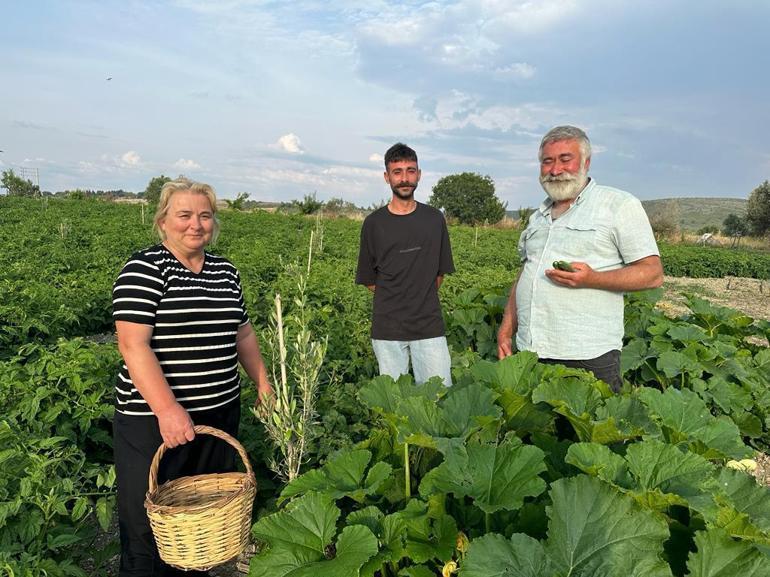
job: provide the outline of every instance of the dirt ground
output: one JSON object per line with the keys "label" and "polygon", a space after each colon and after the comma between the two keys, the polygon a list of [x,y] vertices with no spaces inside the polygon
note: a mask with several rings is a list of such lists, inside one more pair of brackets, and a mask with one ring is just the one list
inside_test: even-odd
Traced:
{"label": "dirt ground", "polygon": [[673,277],[665,276],[663,286],[665,293],[664,299],[658,306],[666,313],[673,316],[681,315],[687,311],[682,293],[692,293],[715,304],[732,308],[740,311],[753,318],[770,320],[770,281],[736,277],[697,279],[685,277]]}

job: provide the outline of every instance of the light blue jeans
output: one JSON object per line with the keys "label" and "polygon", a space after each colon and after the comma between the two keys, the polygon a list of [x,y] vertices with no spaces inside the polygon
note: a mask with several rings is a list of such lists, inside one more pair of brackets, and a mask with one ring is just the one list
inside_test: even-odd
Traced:
{"label": "light blue jeans", "polygon": [[409,341],[397,341],[372,339],[372,344],[379,366],[380,375],[389,375],[396,379],[401,375],[409,373],[410,357],[415,380],[418,384],[427,381],[430,377],[438,376],[443,379],[445,386],[452,386],[451,371],[451,362],[446,337],[442,336],[433,338]]}

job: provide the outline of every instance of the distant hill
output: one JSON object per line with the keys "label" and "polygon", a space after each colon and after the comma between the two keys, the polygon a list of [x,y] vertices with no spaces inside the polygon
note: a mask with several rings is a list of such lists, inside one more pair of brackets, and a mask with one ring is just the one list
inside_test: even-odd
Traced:
{"label": "distant hill", "polygon": [[745,216],[747,200],[738,198],[687,198],[649,200],[641,201],[647,213],[651,216],[662,211],[669,213],[677,211],[680,228],[684,230],[695,231],[705,226],[715,226],[721,229],[723,222],[728,215],[733,213],[739,216]]}

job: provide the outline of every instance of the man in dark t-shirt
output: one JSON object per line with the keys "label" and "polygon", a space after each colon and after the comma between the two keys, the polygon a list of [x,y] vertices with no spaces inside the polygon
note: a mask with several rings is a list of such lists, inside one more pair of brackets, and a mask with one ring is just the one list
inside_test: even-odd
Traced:
{"label": "man in dark t-shirt", "polygon": [[451,385],[451,361],[445,336],[445,330],[437,291],[445,275],[454,272],[454,268],[446,223],[443,214],[434,208],[414,200],[414,192],[419,182],[420,174],[416,152],[404,144],[397,143],[386,152],[384,177],[393,192],[390,203],[367,216],[362,226],[356,283],[366,285],[374,294],[372,329],[372,341],[380,372],[394,377],[408,373],[410,359],[416,382],[423,382],[433,376],[440,376],[447,387]]}

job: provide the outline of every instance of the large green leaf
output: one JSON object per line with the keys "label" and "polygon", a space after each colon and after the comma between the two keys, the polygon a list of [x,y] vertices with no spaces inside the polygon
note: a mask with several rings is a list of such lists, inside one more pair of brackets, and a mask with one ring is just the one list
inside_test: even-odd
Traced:
{"label": "large green leaf", "polygon": [[[595,384],[601,382],[588,377],[583,372],[576,369],[569,369],[559,366],[552,369],[560,369],[536,387],[532,394],[533,403],[545,402],[556,408],[563,408],[569,413],[576,416],[587,415],[592,415],[596,408],[601,404],[603,395]],[[607,394],[603,396],[610,396],[607,390]]]}
{"label": "large green leaf", "polygon": [[732,539],[726,532],[718,529],[696,532],[695,541],[696,551],[690,553],[687,565],[690,577],[767,577],[770,573],[770,557],[760,551],[750,543]]}
{"label": "large green leaf", "polygon": [[545,481],[538,475],[545,470],[544,453],[536,447],[522,444],[515,436],[498,445],[470,443],[466,446],[460,446],[445,455],[445,461],[426,475],[420,485],[420,494],[426,496],[436,492],[453,494],[458,497],[468,496],[474,499],[474,504],[487,513],[492,513],[502,509],[513,510],[520,508],[525,497],[539,495],[545,488]]}
{"label": "large green leaf", "polygon": [[498,419],[501,415],[501,408],[495,405],[495,400],[498,395],[487,387],[479,384],[472,384],[466,387],[451,390],[441,404],[442,411],[447,427],[445,436],[452,437],[461,437],[466,435],[473,429],[484,423]]}
{"label": "large green leaf", "polygon": [[465,387],[450,389],[445,397],[438,403],[428,398],[415,396],[405,399],[397,406],[404,419],[398,426],[400,435],[411,443],[435,448],[437,438],[454,438],[463,437],[475,430],[499,418],[502,411],[494,402],[496,394],[487,387],[477,384],[471,384]]}
{"label": "large green leaf", "polygon": [[576,443],[570,445],[565,461],[575,466],[585,473],[599,478],[614,485],[629,489],[634,486],[634,482],[630,477],[627,464],[623,457],[613,452],[604,445],[593,443]]}
{"label": "large green leaf", "polygon": [[386,517],[377,507],[371,506],[358,511],[351,512],[345,520],[346,525],[364,525],[376,536],[380,545],[379,552],[363,565],[360,572],[361,577],[374,577],[377,572],[381,575],[386,564],[396,565],[406,554],[405,543],[408,536],[406,523],[396,513]]}
{"label": "large green leaf", "polygon": [[421,384],[414,384],[413,378],[409,375],[401,375],[398,380],[393,380],[390,376],[382,375],[374,378],[362,387],[359,392],[359,399],[371,409],[379,410],[386,414],[397,414],[399,404],[402,400],[413,396],[426,398],[435,401],[445,389],[440,383],[431,380]]}
{"label": "large green leaf", "polygon": [[356,450],[339,454],[331,459],[321,468],[311,470],[290,482],[281,493],[282,501],[311,491],[327,494],[333,499],[337,499],[347,496],[358,502],[362,502],[366,496],[373,494],[390,475],[393,469],[389,464],[382,462],[377,462],[370,468],[368,474],[364,475],[372,456],[371,452],[367,450]]}
{"label": "large green leaf", "polygon": [[582,475],[572,478],[559,480],[551,484],[550,496],[553,504],[547,508],[549,519],[549,534],[546,550],[560,574],[574,576],[595,576],[671,577],[671,571],[667,563],[660,558],[663,548],[663,543],[669,536],[666,522],[651,512],[642,510],[632,498],[623,495],[600,480]]}
{"label": "large green leaf", "polygon": [[358,577],[360,568],[378,552],[377,539],[365,525],[349,525],[341,533],[335,547],[330,547],[336,531],[336,521],[340,513],[329,497],[314,493],[309,493],[292,502],[287,509],[261,519],[254,525],[252,532],[257,539],[266,542],[267,547],[250,561],[250,577]]}
{"label": "large green leaf", "polygon": [[539,381],[539,375],[542,371],[542,365],[538,365],[538,358],[536,354],[524,350],[495,363],[478,363],[471,368],[471,372],[479,381],[493,385],[500,392],[507,390],[523,395],[529,395]]}
{"label": "large green leaf", "polygon": [[554,573],[554,569],[540,542],[526,535],[520,534],[512,535],[510,541],[501,535],[490,533],[472,541],[465,560],[461,566],[460,577],[551,577]]}
{"label": "large green leaf", "polygon": [[455,546],[457,534],[457,527],[453,518],[447,514],[430,510],[427,504],[416,499],[412,499],[404,509],[391,516],[403,522],[406,527],[407,534],[404,551],[406,556],[415,563],[422,563],[434,559],[445,561],[451,557]]}
{"label": "large green leaf", "polygon": [[621,352],[621,372],[624,374],[629,371],[635,370],[642,366],[651,356],[648,353],[648,347],[646,341],[641,338],[634,338],[627,344],[623,348]]}
{"label": "large green leaf", "polygon": [[603,404],[595,410],[595,419],[600,422],[613,417],[619,429],[630,438],[634,436],[651,435],[656,436],[660,434],[660,427],[650,418],[648,409],[639,399],[632,397],[615,395],[605,400]]}
{"label": "large green leaf", "polygon": [[544,404],[538,405],[531,402],[529,396],[520,394],[506,388],[500,394],[498,402],[502,408],[507,427],[514,430],[529,433],[537,431],[546,432],[553,430],[555,417],[549,406]]}
{"label": "large green leaf", "polygon": [[770,533],[770,488],[764,485],[759,485],[752,476],[743,472],[727,468],[721,468],[717,482],[737,511],[747,514],[758,527]]}
{"label": "large green leaf", "polygon": [[703,369],[700,362],[681,352],[675,351],[667,351],[660,354],[657,361],[657,368],[663,372],[669,379],[676,377],[685,373],[697,377],[702,375]]}
{"label": "large green leaf", "polygon": [[689,499],[692,508],[701,513],[709,527],[721,528],[733,536],[764,544],[770,544],[770,489],[757,483],[751,475],[723,467],[716,477],[712,494]]}
{"label": "large green leaf", "polygon": [[[743,458],[751,454],[750,450],[742,441],[737,427],[728,417],[718,418],[713,417],[703,400],[695,393],[687,389],[668,388],[664,393],[652,388],[644,387],[638,390],[638,396],[650,411],[651,415],[669,430],[670,440],[675,443],[682,441],[689,441],[696,451],[701,452],[708,458]],[[699,451],[699,443],[706,447]]]}
{"label": "large green leaf", "polygon": [[691,452],[685,452],[674,446],[655,440],[650,440],[633,444],[628,447],[626,455],[629,470],[635,477],[641,490],[647,491],[658,490],[664,493],[671,493],[685,497],[700,494],[704,479],[712,478],[715,469],[712,464],[701,456]]}
{"label": "large green leaf", "polygon": [[543,402],[552,406],[554,412],[564,415],[569,421],[582,441],[593,440],[594,434],[608,442],[622,440],[623,436],[613,422],[599,423],[598,430],[594,420],[595,411],[602,403],[602,399],[612,396],[609,386],[586,371],[564,367],[559,365],[546,365],[541,384],[533,391],[532,398],[533,403]]}

